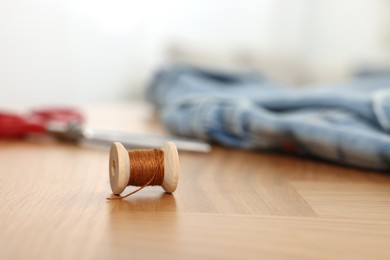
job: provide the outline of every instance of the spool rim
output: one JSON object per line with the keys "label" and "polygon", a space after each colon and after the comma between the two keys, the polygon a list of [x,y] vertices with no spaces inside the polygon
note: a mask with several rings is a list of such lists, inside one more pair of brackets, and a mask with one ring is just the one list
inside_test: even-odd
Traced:
{"label": "spool rim", "polygon": [[127,186],[130,176],[130,161],[129,156],[127,151],[122,144],[118,142],[114,142],[111,146],[109,160],[109,172],[110,184],[113,194],[118,195],[124,191]]}
{"label": "spool rim", "polygon": [[164,177],[162,185],[161,185],[164,190],[168,193],[173,193],[177,188],[178,183],[179,179],[179,158],[178,151],[176,145],[172,142],[167,142],[159,149],[163,150],[164,154]]}

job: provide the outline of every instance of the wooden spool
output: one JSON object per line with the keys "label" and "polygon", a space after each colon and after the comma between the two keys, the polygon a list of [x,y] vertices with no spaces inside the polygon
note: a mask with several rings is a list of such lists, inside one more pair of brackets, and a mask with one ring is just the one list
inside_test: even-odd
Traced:
{"label": "wooden spool", "polygon": [[[109,171],[110,183],[113,194],[118,195],[122,193],[128,185],[130,177],[131,171],[131,162],[128,151],[124,147],[120,142],[114,142],[111,147],[109,161]],[[164,153],[164,177],[161,187],[168,193],[172,193],[176,190],[178,182],[179,176],[179,159],[178,152],[176,146],[173,142],[168,142],[160,148]]]}

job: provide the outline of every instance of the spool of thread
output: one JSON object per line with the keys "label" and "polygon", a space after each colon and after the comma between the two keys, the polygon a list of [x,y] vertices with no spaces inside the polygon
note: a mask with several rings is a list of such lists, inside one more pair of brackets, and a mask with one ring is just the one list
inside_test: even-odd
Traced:
{"label": "spool of thread", "polygon": [[179,158],[177,149],[174,143],[168,142],[159,149],[146,150],[131,150],[127,151],[122,144],[118,142],[114,142],[111,147],[109,161],[109,175],[111,188],[114,195],[119,195],[124,191],[127,186],[138,186],[140,188],[124,196],[113,197],[108,199],[123,198],[137,192],[147,186],[157,185],[161,186],[168,193],[173,193],[177,188],[179,176]]}

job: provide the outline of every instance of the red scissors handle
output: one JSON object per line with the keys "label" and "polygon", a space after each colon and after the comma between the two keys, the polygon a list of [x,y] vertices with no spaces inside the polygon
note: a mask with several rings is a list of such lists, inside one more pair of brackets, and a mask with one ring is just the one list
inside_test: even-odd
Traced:
{"label": "red scissors handle", "polygon": [[33,110],[30,115],[30,117],[34,118],[42,122],[46,123],[54,121],[63,123],[67,124],[71,122],[84,122],[84,119],[81,112],[78,110],[74,108],[64,108],[55,107],[51,108],[48,108]]}
{"label": "red scissors handle", "polygon": [[36,133],[36,134],[45,132],[45,126],[40,122],[34,122],[33,120],[29,120],[20,115],[2,112],[0,112],[0,137],[5,138],[11,138],[22,137],[27,135]]}
{"label": "red scissors handle", "polygon": [[46,108],[44,109],[34,110],[26,116],[5,112],[0,112],[0,138],[13,138],[22,137],[34,134],[41,134],[45,133],[46,129],[46,125],[51,122],[58,122],[64,124],[68,124],[71,122],[83,122],[83,117],[81,113],[77,110],[72,108]]}

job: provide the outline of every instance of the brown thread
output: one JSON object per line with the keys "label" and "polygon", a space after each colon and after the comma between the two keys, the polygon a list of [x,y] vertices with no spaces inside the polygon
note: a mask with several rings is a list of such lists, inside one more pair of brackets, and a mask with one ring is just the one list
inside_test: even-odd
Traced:
{"label": "brown thread", "polygon": [[158,185],[161,186],[164,179],[164,151],[157,149],[151,150],[138,150],[128,151],[129,156],[131,164],[130,169],[130,176],[129,181],[127,186],[138,186],[139,188],[123,196],[119,196],[108,198],[108,200],[121,199],[125,198],[141,190],[147,186],[154,186]]}

